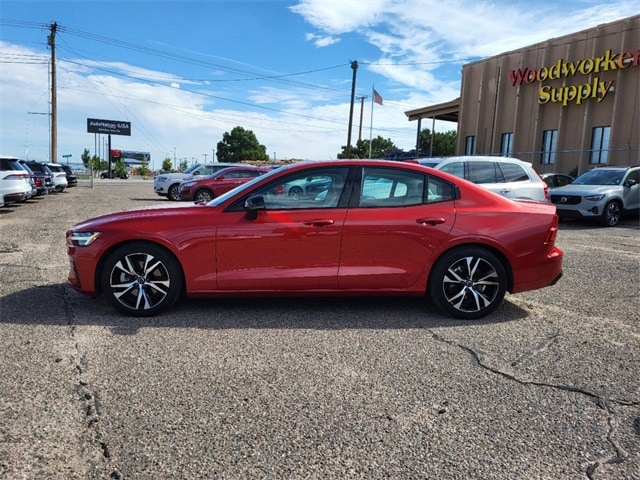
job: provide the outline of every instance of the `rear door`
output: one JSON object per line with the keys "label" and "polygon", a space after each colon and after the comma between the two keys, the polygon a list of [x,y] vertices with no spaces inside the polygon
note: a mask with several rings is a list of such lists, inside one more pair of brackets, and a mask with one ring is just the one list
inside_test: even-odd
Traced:
{"label": "rear door", "polygon": [[351,204],[345,219],[338,283],[340,289],[353,290],[389,289],[405,290],[415,285],[433,253],[449,234],[455,223],[455,211],[454,206],[455,190],[452,184],[422,173],[390,168],[366,167],[361,170],[357,186],[352,193]]}

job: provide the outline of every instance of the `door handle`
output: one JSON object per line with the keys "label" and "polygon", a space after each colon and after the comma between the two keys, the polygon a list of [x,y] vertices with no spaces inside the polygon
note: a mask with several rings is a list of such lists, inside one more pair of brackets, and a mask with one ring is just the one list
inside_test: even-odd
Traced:
{"label": "door handle", "polygon": [[311,220],[303,221],[304,225],[320,227],[332,225],[334,224],[334,220],[330,219],[313,219],[315,220]]}
{"label": "door handle", "polygon": [[434,226],[439,224],[443,224],[447,221],[443,218],[420,218],[416,220],[416,223],[421,224],[425,226],[429,225],[430,226]]}

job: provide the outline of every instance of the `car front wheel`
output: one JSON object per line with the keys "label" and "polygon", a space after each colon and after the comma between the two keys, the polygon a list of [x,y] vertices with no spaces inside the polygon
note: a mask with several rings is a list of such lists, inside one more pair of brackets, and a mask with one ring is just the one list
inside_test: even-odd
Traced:
{"label": "car front wheel", "polygon": [[506,271],[500,259],[490,252],[482,248],[474,247],[456,249],[446,253],[435,263],[430,276],[428,288],[430,297],[439,308],[451,316],[462,319],[471,320],[483,317],[494,311],[502,302],[506,293],[507,279]]}
{"label": "car front wheel", "polygon": [[168,198],[171,200],[176,201],[180,201],[179,184],[174,184],[169,187],[168,192]]}
{"label": "car front wheel", "polygon": [[129,315],[138,316],[151,316],[169,308],[177,301],[183,290],[184,282],[181,270],[175,258],[163,248],[149,243],[137,242],[121,246],[111,253],[104,263],[101,274],[101,283],[103,292],[108,296],[109,300],[115,307]]}
{"label": "car front wheel", "polygon": [[599,220],[601,225],[605,226],[610,227],[616,226],[620,221],[622,214],[622,208],[619,202],[614,200],[607,203]]}

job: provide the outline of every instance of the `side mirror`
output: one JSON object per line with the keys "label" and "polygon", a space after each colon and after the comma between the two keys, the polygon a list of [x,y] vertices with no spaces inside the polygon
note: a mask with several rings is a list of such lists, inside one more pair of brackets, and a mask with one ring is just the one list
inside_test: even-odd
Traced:
{"label": "side mirror", "polygon": [[638,182],[634,179],[628,179],[628,180],[624,182],[624,186],[628,187],[632,187],[636,185]]}
{"label": "side mirror", "polygon": [[266,210],[266,205],[265,200],[263,195],[255,195],[250,197],[246,200],[244,205],[245,213],[245,217],[249,220],[256,220],[259,210]]}

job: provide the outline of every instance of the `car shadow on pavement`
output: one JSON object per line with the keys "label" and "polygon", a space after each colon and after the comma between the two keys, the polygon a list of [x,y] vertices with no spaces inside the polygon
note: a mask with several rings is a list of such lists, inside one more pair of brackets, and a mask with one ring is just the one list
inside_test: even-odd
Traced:
{"label": "car shadow on pavement", "polygon": [[130,317],[119,312],[103,298],[94,299],[75,292],[66,283],[30,288],[7,295],[0,300],[0,323],[25,325],[94,326],[110,327],[114,334],[127,335],[135,334],[141,328],[261,329],[301,329],[324,330],[357,329],[424,329],[500,323],[522,320],[529,315],[525,310],[506,300],[496,312],[480,320],[466,321],[447,317],[421,297],[312,297],[182,299],[169,311],[154,317]]}

